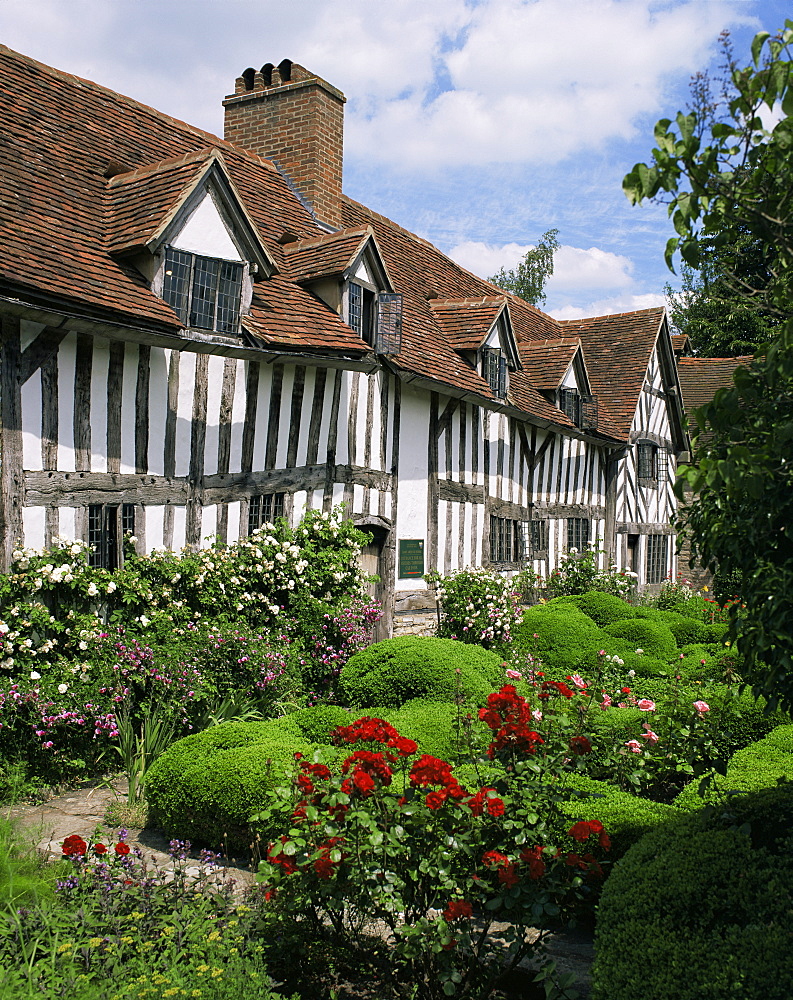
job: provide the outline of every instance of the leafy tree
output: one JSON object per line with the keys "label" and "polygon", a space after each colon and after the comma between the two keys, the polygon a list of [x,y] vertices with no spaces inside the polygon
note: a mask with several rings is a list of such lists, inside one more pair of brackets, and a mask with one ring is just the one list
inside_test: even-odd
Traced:
{"label": "leafy tree", "polygon": [[506,270],[503,266],[489,281],[537,306],[543,305],[547,299],[544,290],[545,282],[552,276],[554,268],[554,256],[560,245],[558,241],[558,229],[552,228],[545,232],[535,247],[529,249],[515,269]]}
{"label": "leafy tree", "polygon": [[[793,157],[793,20],[774,38],[764,31],[753,38],[749,67],[730,66],[732,93],[724,117],[705,126],[695,111],[657,122],[652,164],[637,164],[622,183],[633,204],[665,194],[677,236],[667,243],[666,260],[671,269],[676,252],[693,268],[700,264],[704,239],[719,249],[727,246],[738,228],[763,247],[772,246],[775,251],[763,297],[764,308],[779,321],[776,338],[756,355],[750,367],[736,369],[733,385],[717,393],[712,402],[695,412],[695,465],[681,467],[681,484],[686,481],[697,497],[681,518],[691,531],[693,552],[707,565],[740,575],[742,608],[735,604],[731,611],[731,633],[744,660],[744,671],[755,692],[788,709],[793,708],[793,359]],[[762,115],[780,118],[773,127],[765,127]]]}

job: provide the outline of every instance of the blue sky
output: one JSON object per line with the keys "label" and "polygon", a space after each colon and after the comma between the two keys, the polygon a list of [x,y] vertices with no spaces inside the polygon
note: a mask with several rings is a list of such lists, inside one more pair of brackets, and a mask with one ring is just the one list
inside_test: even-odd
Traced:
{"label": "blue sky", "polygon": [[222,101],[243,69],[290,57],[345,91],[345,192],[428,239],[483,277],[515,263],[546,229],[557,227],[562,246],[548,290],[547,311],[564,318],[641,308],[663,302],[663,287],[671,277],[663,262],[663,248],[672,231],[663,206],[630,207],[621,190],[622,176],[638,161],[649,159],[654,121],[685,107],[692,73],[718,65],[718,34],[729,29],[738,60],[747,64],[750,38],[761,29],[776,31],[793,12],[790,0],[117,0],[0,0],[0,41],[46,63],[96,81],[213,132],[222,135]]}

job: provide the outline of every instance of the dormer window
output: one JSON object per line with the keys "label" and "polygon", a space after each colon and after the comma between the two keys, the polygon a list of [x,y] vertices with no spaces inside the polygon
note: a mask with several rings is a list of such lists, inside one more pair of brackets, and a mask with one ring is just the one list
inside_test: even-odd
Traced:
{"label": "dormer window", "polygon": [[368,343],[373,344],[375,329],[375,305],[376,297],[375,292],[356,282],[350,281],[348,287],[348,313],[349,325],[353,331]]}
{"label": "dormer window", "polygon": [[508,387],[507,360],[501,349],[487,347],[482,350],[482,377],[487,381],[494,396],[499,399],[505,399]]}
{"label": "dormer window", "polygon": [[162,298],[174,309],[186,327],[228,334],[239,333],[242,294],[245,265],[241,262],[205,257],[169,246],[165,249],[165,260]]}

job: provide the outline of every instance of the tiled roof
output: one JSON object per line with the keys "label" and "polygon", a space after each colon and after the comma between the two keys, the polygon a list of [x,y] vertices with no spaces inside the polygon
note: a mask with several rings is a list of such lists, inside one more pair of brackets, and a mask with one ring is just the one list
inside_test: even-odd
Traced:
{"label": "tiled roof", "polygon": [[705,358],[695,357],[681,358],[678,363],[678,372],[683,398],[683,403],[686,413],[690,414],[692,409],[710,401],[718,390],[732,385],[733,375],[736,369],[741,366],[748,366],[753,360],[751,356],[729,358]]}
{"label": "tiled roof", "polygon": [[108,249],[112,252],[122,252],[145,245],[182,201],[195,182],[203,173],[204,166],[214,151],[210,147],[199,151],[112,176],[107,183],[108,218],[107,223]]}
{"label": "tiled roof", "polygon": [[[542,364],[511,373],[507,403],[537,420],[571,428],[570,421],[539,392],[570,354],[564,339],[580,337],[593,391],[600,397],[599,434],[625,440],[663,310],[561,324],[524,301],[471,274],[426,241],[350,199],[342,197],[344,231],[327,235],[272,162],[98,85],[52,69],[0,46],[0,241],[0,293],[79,315],[177,335],[182,324],[169,306],[152,292],[143,276],[116,252],[145,244],[181,202],[212,157],[219,154],[235,192],[278,272],[255,283],[251,313],[243,319],[247,332],[269,347],[360,356],[370,349],[337,315],[300,283],[314,276],[340,274],[351,264],[366,239],[374,239],[393,288],[404,296],[402,352],[388,360],[409,379],[423,377],[456,393],[493,398],[488,384],[460,353],[461,345],[473,343],[506,302],[521,357],[537,358],[547,351],[548,371]],[[553,358],[549,342],[559,342],[559,356]]]}
{"label": "tiled roof", "polygon": [[[178,334],[182,324],[169,306],[151,292],[145,279],[129,264],[109,254],[108,229],[119,246],[139,224],[152,226],[151,215],[165,208],[182,180],[187,181],[209,150],[220,150],[232,181],[280,271],[285,262],[278,239],[286,229],[301,239],[318,235],[317,224],[273,164],[202,131],[95,84],[45,66],[0,45],[0,182],[3,210],[0,214],[0,238],[5,249],[0,264],[0,290],[32,302],[56,306],[80,315]],[[245,325],[255,336],[316,349],[331,347],[352,354],[363,354],[367,346],[331,311],[298,286],[276,285],[262,293],[263,282],[256,282],[258,303]],[[138,208],[119,194],[119,221],[108,227],[107,193],[126,190],[125,182],[109,183],[105,173],[140,171],[140,181],[153,164],[182,159],[184,165],[150,173],[153,191]],[[290,308],[269,305],[278,286],[289,299]],[[142,190],[131,173],[126,182]]]}
{"label": "tiled roof", "polygon": [[434,299],[429,302],[432,313],[449,340],[457,350],[477,350],[493,326],[506,304],[506,298],[502,295],[457,299]]}
{"label": "tiled roof", "polygon": [[563,336],[578,336],[582,342],[591,388],[598,401],[599,426],[602,420],[620,439],[628,438],[650,359],[666,313],[662,307],[638,311],[587,319],[560,321],[559,326]]}
{"label": "tiled roof", "polygon": [[687,356],[692,355],[692,350],[688,334],[672,334],[671,339],[673,351],[676,357]]}
{"label": "tiled roof", "polygon": [[284,254],[292,280],[299,282],[310,281],[318,278],[341,275],[351,266],[366,242],[372,235],[372,231],[369,227],[344,230],[290,243],[284,246]]}
{"label": "tiled roof", "polygon": [[520,355],[522,364],[533,386],[543,391],[553,391],[559,387],[576,353],[581,346],[581,340],[577,337],[539,341],[524,341],[520,346]]}

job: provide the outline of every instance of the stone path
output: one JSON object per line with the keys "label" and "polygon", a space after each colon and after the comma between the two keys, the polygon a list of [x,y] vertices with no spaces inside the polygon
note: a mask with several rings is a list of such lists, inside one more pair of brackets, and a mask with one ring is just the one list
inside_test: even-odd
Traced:
{"label": "stone path", "polygon": [[[126,782],[120,778],[108,786],[100,786],[87,782],[42,804],[0,807],[0,813],[13,819],[26,831],[38,850],[52,857],[60,857],[63,839],[75,833],[86,840],[97,837],[98,830],[104,838],[111,839],[117,832],[104,821],[105,810],[113,800],[126,795]],[[580,1000],[587,1000],[590,994],[590,970],[593,959],[592,932],[586,928],[553,936],[549,940],[548,954],[556,962],[558,974],[573,973],[576,978],[574,988]],[[154,860],[158,867],[168,870],[173,864],[166,835],[157,829],[130,829],[127,841],[131,847],[139,846],[146,860]],[[254,882],[254,874],[244,861],[238,863],[231,859],[220,869],[235,880],[239,889],[243,890]],[[190,856],[198,860],[198,852],[191,852]]]}

